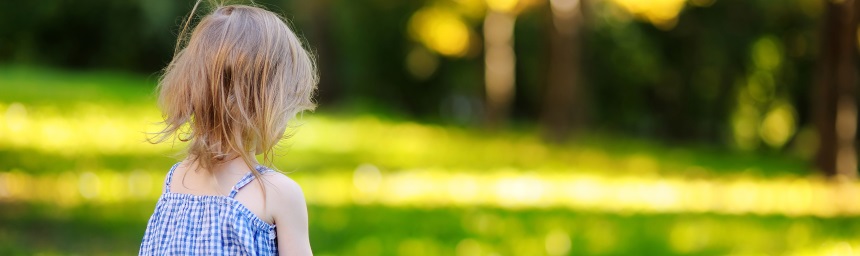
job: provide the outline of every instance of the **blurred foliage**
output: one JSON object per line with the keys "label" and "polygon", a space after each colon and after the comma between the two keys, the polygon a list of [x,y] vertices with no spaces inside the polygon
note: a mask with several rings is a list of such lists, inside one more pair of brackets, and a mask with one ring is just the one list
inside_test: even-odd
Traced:
{"label": "blurred foliage", "polygon": [[[574,169],[602,174],[608,169],[617,174],[647,174],[692,177],[705,177],[712,173],[766,177],[808,174],[808,169],[801,157],[802,153],[784,154],[764,153],[756,154],[728,152],[704,145],[698,146],[675,147],[654,141],[620,137],[612,134],[595,132],[562,145],[544,144],[536,134],[534,127],[524,126],[518,129],[491,133],[459,127],[417,123],[407,119],[342,112],[329,112],[320,114],[309,113],[296,121],[297,138],[279,144],[284,155],[275,164],[301,170],[351,169],[367,161],[385,169],[399,169],[413,167],[440,167],[476,171],[509,167],[535,170]],[[0,148],[2,163],[37,172],[59,172],[67,169],[58,167],[76,164],[71,169],[102,169],[127,170],[132,167],[156,169],[170,164],[170,159],[152,160],[170,150],[171,144],[152,145],[142,144],[146,137],[145,132],[157,130],[160,116],[153,102],[153,78],[118,73],[90,72],[74,72],[14,67],[0,68],[0,87],[6,94],[0,95],[0,115],[6,122],[1,126]],[[40,161],[47,157],[53,158],[52,162]],[[317,162],[318,158],[329,158],[324,162]]]}
{"label": "blurred foliage", "polygon": [[[657,1],[595,0],[583,1],[582,42],[582,60],[589,126],[595,130],[619,132],[639,137],[660,138],[669,141],[694,141],[743,149],[809,147],[807,140],[794,140],[796,133],[809,126],[808,106],[813,60],[816,54],[821,2],[812,0],[771,1],[767,0],[663,0]],[[501,1],[453,0],[403,1],[384,0],[364,1],[331,0],[307,2],[269,0],[256,2],[285,15],[318,54],[322,70],[321,99],[323,108],[361,109],[407,117],[471,125],[482,120],[483,76],[481,20],[488,7],[517,12],[514,45],[517,56],[516,95],[513,112],[516,123],[534,121],[540,112],[549,54],[549,1]],[[0,6],[0,62],[78,68],[119,69],[154,74],[170,60],[177,26],[194,1],[147,0],[143,1],[74,1],[48,0],[36,2],[3,2]]]}
{"label": "blurred foliage", "polygon": [[[299,181],[308,193],[313,248],[317,255],[691,255],[843,255],[860,249],[858,183],[826,181],[810,174],[809,161],[816,149],[816,131],[811,128],[810,101],[823,3],[816,0],[579,0],[420,0],[255,1],[285,16],[316,53],[321,66],[320,113],[307,114],[296,126],[297,137],[280,144],[275,165]],[[193,0],[0,1],[0,255],[63,254],[131,254],[137,249],[163,177],[182,144],[148,145],[143,139],[160,121],[152,92],[160,71],[171,58],[178,24],[193,4]],[[543,143],[535,125],[544,102],[551,52],[552,5],[580,5],[583,19],[575,26],[582,34],[574,46],[582,53],[579,62],[587,122],[573,139],[554,144]],[[512,46],[516,55],[516,85],[510,126],[496,131],[476,130],[484,115],[483,19],[489,10],[516,15]]]}

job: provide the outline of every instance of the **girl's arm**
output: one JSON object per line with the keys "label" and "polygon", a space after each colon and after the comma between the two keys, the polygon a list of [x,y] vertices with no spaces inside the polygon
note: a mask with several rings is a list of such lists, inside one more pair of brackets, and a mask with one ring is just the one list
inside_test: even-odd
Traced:
{"label": "girl's arm", "polygon": [[278,249],[279,255],[295,255],[299,256],[312,255],[309,239],[308,226],[308,218],[306,202],[301,188],[296,182],[284,175],[279,173],[275,173],[265,179],[270,182],[267,184],[267,208],[272,209],[272,215],[274,222],[277,226],[277,231]]}

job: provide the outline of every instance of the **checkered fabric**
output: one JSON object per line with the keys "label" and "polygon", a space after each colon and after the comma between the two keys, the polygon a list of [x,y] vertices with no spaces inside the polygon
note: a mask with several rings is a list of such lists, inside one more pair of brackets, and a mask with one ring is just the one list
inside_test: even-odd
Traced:
{"label": "checkered fabric", "polygon": [[[150,219],[138,255],[277,255],[277,247],[275,226],[260,219],[246,207],[234,199],[237,192],[256,177],[249,171],[232,189],[228,196],[179,194],[170,192],[171,177],[179,162],[170,169],[165,180],[165,191],[157,202],[154,212]],[[272,170],[258,165],[257,170],[261,173],[271,172]]]}

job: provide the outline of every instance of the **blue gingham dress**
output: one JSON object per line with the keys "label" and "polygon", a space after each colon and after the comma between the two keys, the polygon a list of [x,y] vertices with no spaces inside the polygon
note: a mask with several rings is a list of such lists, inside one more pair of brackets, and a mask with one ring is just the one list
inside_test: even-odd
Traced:
{"label": "blue gingham dress", "polygon": [[[252,181],[256,177],[249,171],[231,190],[229,196],[179,194],[170,192],[170,185],[173,174],[179,162],[170,169],[165,180],[165,191],[158,200],[155,210],[148,223],[138,255],[277,255],[277,246],[275,226],[262,220],[234,198],[240,189]],[[258,165],[256,169],[261,173],[274,171]]]}

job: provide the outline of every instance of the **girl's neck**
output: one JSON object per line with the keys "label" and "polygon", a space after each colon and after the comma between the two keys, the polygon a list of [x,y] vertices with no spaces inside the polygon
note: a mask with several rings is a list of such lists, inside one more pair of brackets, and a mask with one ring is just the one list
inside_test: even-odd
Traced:
{"label": "girl's neck", "polygon": [[212,167],[211,170],[205,170],[202,168],[197,168],[199,167],[196,162],[192,163],[193,168],[191,169],[198,171],[207,171],[212,174],[232,173],[237,172],[246,173],[253,167],[259,164],[253,157],[250,168],[247,163],[240,157],[233,157],[232,159],[228,160],[217,165]]}

